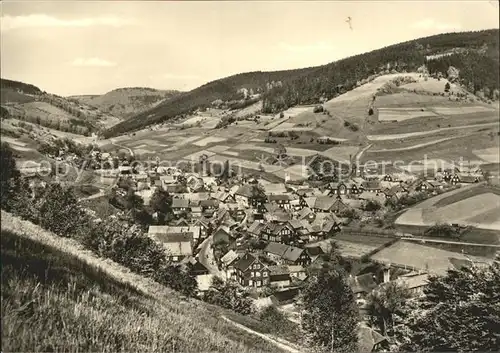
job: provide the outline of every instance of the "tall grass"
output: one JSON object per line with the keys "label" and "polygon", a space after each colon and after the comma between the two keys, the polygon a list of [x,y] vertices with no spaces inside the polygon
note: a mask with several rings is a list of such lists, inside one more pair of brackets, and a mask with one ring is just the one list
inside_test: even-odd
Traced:
{"label": "tall grass", "polygon": [[177,293],[138,275],[108,260],[99,259],[72,240],[60,238],[28,222],[19,220],[2,210],[2,294],[2,351],[100,351],[105,352],[134,351],[189,352],[277,352],[278,348],[259,338],[241,331],[219,317],[220,309],[192,299],[185,299]]}

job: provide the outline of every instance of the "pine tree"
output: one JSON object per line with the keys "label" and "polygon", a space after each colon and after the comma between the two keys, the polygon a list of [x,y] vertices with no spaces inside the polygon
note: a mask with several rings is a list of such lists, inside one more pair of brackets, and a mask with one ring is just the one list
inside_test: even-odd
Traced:
{"label": "pine tree", "polygon": [[340,272],[329,266],[324,266],[317,275],[312,277],[308,284],[304,289],[302,299],[304,312],[302,316],[302,324],[303,328],[309,335],[312,344],[322,351],[327,352],[352,352],[356,351],[357,343],[357,326],[359,319],[359,314],[353,293],[344,275]]}
{"label": "pine tree", "polygon": [[396,331],[407,332],[407,336],[400,339],[405,342],[399,347],[404,351],[456,351],[460,352],[479,351],[497,351],[500,346],[500,336],[499,332],[500,322],[500,264],[498,261],[485,268],[477,265],[466,266],[459,270],[450,270],[446,276],[440,277],[431,277],[424,292],[425,296],[416,303],[414,307],[408,307],[406,310],[407,316],[402,318],[404,323]]}

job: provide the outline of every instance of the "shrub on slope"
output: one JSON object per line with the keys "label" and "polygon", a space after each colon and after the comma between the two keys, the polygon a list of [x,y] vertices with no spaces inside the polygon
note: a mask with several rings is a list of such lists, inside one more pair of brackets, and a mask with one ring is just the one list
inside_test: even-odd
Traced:
{"label": "shrub on slope", "polygon": [[117,264],[100,259],[81,249],[77,243],[70,239],[61,239],[29,223],[18,220],[2,211],[2,235],[1,239],[2,263],[2,351],[97,351],[108,352],[125,351],[236,352],[274,352],[277,348],[238,330],[218,317],[217,309],[195,301],[186,302],[173,292],[143,277],[131,273]]}

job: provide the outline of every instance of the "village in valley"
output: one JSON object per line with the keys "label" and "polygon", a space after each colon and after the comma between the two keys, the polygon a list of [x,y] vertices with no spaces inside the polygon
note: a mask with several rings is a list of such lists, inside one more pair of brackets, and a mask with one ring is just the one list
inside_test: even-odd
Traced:
{"label": "village in valley", "polygon": [[[47,92],[31,83],[1,78],[2,338],[2,351],[63,351],[290,352],[294,353],[432,351],[490,352],[498,349],[500,265],[500,167],[498,28],[424,36],[317,66],[289,70],[245,72],[179,90],[115,85],[134,71],[108,60],[76,58],[65,66],[80,70],[98,67],[84,87],[98,87],[106,70],[118,70],[111,81],[116,87],[104,94],[85,94],[75,89],[64,96]],[[46,27],[68,27],[85,31],[94,20],[50,20],[32,15]],[[28,22],[9,15],[1,31],[13,36]],[[356,42],[356,17],[346,16],[342,37]],[[94,24],[113,30],[137,24],[105,17]],[[164,25],[164,19],[150,15],[144,39]],[[164,74],[159,80],[198,82],[194,75]],[[301,48],[281,42],[279,47],[298,59]],[[209,51],[204,42],[193,45],[218,62],[223,59]],[[433,22],[429,19],[410,28],[421,30]],[[140,66],[141,80],[148,70]]]}

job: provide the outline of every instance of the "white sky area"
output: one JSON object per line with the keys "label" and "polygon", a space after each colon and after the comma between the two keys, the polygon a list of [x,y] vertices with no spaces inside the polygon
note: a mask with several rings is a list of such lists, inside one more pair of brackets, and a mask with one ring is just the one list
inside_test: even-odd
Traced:
{"label": "white sky area", "polygon": [[[346,57],[404,41],[441,33],[499,28],[498,4],[493,1],[388,1],[274,2],[87,2],[83,1],[17,2],[2,1],[1,5],[1,77],[35,84],[45,91],[62,95],[101,94],[116,88],[142,86],[163,89],[189,90],[213,80],[241,72],[291,69],[325,64]],[[352,19],[352,31],[346,21],[349,15]]]}

